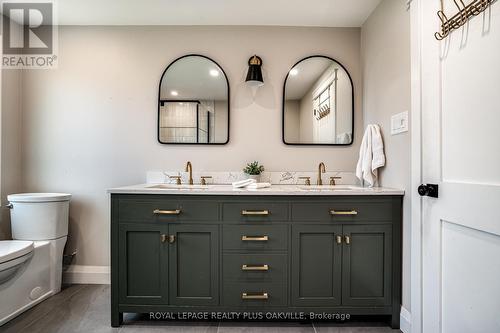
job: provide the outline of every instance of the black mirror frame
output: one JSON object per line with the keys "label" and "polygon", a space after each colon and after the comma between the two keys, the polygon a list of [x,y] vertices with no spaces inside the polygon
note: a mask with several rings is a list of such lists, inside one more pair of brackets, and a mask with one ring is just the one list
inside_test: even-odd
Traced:
{"label": "black mirror frame", "polygon": [[[230,87],[228,78],[223,68],[215,61],[209,57],[204,55],[198,54],[187,54],[177,58],[170,63],[165,69],[162,74],[160,78],[158,92],[158,101],[157,124],[157,140],[160,144],[169,145],[225,145],[229,143],[230,135]],[[172,65],[176,62],[184,58],[193,56],[201,57],[211,61],[217,65],[224,75],[227,85],[227,101],[228,105],[227,128],[227,139],[225,142],[215,143],[196,143],[178,142],[180,143],[172,142],[162,142],[160,138],[160,125],[161,91],[161,87],[163,78],[165,74]]]}
{"label": "black mirror frame", "polygon": [[[320,55],[311,55],[300,60],[293,65],[287,73],[284,82],[283,86],[282,109],[282,141],[285,145],[298,146],[349,146],[353,145],[354,141],[354,135],[355,113],[354,85],[351,76],[349,72],[344,65],[343,65],[338,61],[328,56]],[[290,143],[286,142],[285,137],[285,103],[286,85],[290,70],[296,66],[303,61],[310,59],[311,58],[325,58],[333,61],[340,65],[342,69],[344,69],[348,76],[351,84],[352,90],[351,99],[352,97],[352,138],[351,143],[344,144],[314,143]]]}

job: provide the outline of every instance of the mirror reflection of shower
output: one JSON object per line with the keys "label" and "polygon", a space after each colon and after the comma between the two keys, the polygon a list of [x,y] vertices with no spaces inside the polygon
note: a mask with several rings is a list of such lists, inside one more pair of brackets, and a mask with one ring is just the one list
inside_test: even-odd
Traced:
{"label": "mirror reflection of shower", "polygon": [[207,143],[214,142],[215,138],[214,131],[214,125],[215,113],[213,101],[170,101],[168,102],[163,102],[161,108],[163,114],[160,118],[160,127],[162,131],[162,139],[168,142],[187,143]]}
{"label": "mirror reflection of shower", "polygon": [[222,69],[213,61],[205,57],[197,55],[189,55],[180,58],[169,65],[163,75],[160,85],[158,128],[158,138],[161,143],[194,144],[222,144],[227,143],[229,136],[229,88],[227,79]]}

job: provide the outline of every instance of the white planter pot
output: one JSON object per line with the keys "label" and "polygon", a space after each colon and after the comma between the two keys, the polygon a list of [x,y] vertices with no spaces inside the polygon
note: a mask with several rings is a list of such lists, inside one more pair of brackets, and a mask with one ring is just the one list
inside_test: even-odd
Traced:
{"label": "white planter pot", "polygon": [[262,175],[252,175],[246,174],[247,179],[253,179],[257,182],[260,182],[261,176]]}

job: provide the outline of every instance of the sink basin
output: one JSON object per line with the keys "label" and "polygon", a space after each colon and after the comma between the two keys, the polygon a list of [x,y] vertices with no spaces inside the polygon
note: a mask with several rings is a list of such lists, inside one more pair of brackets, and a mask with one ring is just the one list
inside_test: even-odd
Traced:
{"label": "sink basin", "polygon": [[299,186],[300,190],[314,191],[349,191],[355,189],[351,186],[343,185],[312,185],[306,186],[308,185]]}
{"label": "sink basin", "polygon": [[179,190],[203,189],[207,189],[211,186],[207,185],[198,185],[200,184],[192,185],[184,184],[180,185],[174,184],[157,184],[159,185],[155,185],[147,187],[147,188],[154,189],[160,189]]}

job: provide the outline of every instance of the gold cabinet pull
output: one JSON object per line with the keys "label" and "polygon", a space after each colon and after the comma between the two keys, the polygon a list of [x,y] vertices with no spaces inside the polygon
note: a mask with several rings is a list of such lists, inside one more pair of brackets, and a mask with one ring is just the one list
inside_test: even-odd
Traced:
{"label": "gold cabinet pull", "polygon": [[241,215],[246,216],[266,216],[270,214],[270,211],[268,210],[242,210],[241,213]]}
{"label": "gold cabinet pull", "polygon": [[267,292],[257,293],[248,293],[244,292],[241,297],[242,299],[247,300],[268,300],[269,298],[269,296]]}
{"label": "gold cabinet pull", "polygon": [[261,265],[251,265],[243,264],[242,266],[242,270],[245,271],[267,271],[269,270],[269,266],[267,264]]}
{"label": "gold cabinet pull", "polygon": [[266,235],[267,236],[242,236],[241,240],[244,241],[268,241],[269,239],[270,238]]}
{"label": "gold cabinet pull", "polygon": [[346,235],[344,236],[345,240],[345,242],[347,245],[351,245],[350,244],[351,241],[350,236]]}
{"label": "gold cabinet pull", "polygon": [[168,235],[162,234],[161,235],[161,242],[164,243],[166,242],[167,236]]}
{"label": "gold cabinet pull", "polygon": [[174,235],[169,235],[168,238],[168,242],[171,244],[175,242],[176,238],[176,236]]}
{"label": "gold cabinet pull", "polygon": [[172,210],[165,210],[155,209],[153,212],[153,214],[158,215],[177,215],[181,214],[181,210],[180,209]]}
{"label": "gold cabinet pull", "polygon": [[342,238],[339,234],[338,236],[337,234],[336,239],[337,244],[341,244],[342,242]]}
{"label": "gold cabinet pull", "polygon": [[359,213],[355,210],[330,210],[330,215],[356,215]]}

